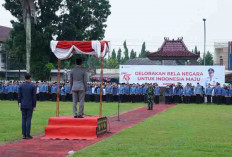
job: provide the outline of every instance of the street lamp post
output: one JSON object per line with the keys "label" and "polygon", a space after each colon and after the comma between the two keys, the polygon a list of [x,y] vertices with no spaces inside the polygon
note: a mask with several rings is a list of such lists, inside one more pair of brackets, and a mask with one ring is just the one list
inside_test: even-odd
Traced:
{"label": "street lamp post", "polygon": [[204,58],[203,57],[204,63],[205,66],[205,60],[206,46],[206,19],[205,18],[203,19],[204,23],[204,52],[203,56]]}

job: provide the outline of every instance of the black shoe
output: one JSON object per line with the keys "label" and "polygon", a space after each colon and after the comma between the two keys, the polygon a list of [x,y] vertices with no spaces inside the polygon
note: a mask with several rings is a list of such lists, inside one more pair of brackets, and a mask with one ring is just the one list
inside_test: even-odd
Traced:
{"label": "black shoe", "polygon": [[76,116],[74,116],[74,118],[79,118]]}
{"label": "black shoe", "polygon": [[85,118],[81,115],[78,115],[77,118]]}
{"label": "black shoe", "polygon": [[22,139],[27,139],[26,135],[23,135]]}
{"label": "black shoe", "polygon": [[26,139],[32,139],[34,138],[30,135],[28,135],[27,134]]}

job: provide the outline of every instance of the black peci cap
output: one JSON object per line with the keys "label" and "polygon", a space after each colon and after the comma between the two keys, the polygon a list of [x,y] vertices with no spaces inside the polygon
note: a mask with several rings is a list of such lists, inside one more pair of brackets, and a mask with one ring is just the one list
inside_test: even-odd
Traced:
{"label": "black peci cap", "polygon": [[214,69],[210,68],[208,70],[209,73],[214,73]]}

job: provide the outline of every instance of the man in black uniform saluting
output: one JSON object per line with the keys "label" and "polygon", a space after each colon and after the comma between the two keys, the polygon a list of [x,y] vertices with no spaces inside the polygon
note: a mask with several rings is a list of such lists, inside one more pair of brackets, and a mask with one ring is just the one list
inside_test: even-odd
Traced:
{"label": "man in black uniform saluting", "polygon": [[25,74],[25,83],[21,84],[19,87],[18,99],[19,107],[22,113],[22,129],[23,139],[30,139],[34,138],[30,135],[31,126],[31,122],[33,111],[35,111],[36,105],[36,88],[31,82],[31,78],[30,74]]}

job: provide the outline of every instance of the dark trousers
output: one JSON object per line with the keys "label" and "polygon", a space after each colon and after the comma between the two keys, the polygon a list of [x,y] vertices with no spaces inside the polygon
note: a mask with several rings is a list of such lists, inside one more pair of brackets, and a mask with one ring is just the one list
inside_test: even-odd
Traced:
{"label": "dark trousers", "polygon": [[39,95],[40,101],[43,101],[44,99],[44,93],[40,92]]}
{"label": "dark trousers", "polygon": [[106,94],[106,102],[110,102],[111,100],[111,94]]}
{"label": "dark trousers", "polygon": [[56,93],[52,93],[52,101],[56,101],[57,97],[57,94]]}
{"label": "dark trousers", "polygon": [[0,93],[0,100],[4,100],[4,93]]}
{"label": "dark trousers", "polygon": [[65,99],[65,95],[61,95],[61,101],[67,101]]}
{"label": "dark trousers", "polygon": [[165,96],[165,104],[168,104],[170,100],[169,99],[170,96]]}
{"label": "dark trousers", "polygon": [[190,102],[190,96],[185,96],[186,105],[187,104],[191,103]]}
{"label": "dark trousers", "polygon": [[225,104],[228,105],[230,104],[230,97],[225,97]]}
{"label": "dark trousers", "polygon": [[221,95],[217,95],[216,98],[216,102],[219,106],[221,103]]}
{"label": "dark trousers", "polygon": [[196,94],[196,103],[199,104],[202,102],[201,97],[201,95],[200,94]]}
{"label": "dark trousers", "polygon": [[211,100],[212,96],[211,95],[207,95],[207,102],[209,105],[212,101]]}
{"label": "dark trousers", "polygon": [[112,98],[113,103],[114,102],[118,102],[118,95],[113,95]]}
{"label": "dark trousers", "polygon": [[136,102],[136,98],[135,94],[132,94],[131,97],[132,101],[131,99],[132,103],[134,103]]}
{"label": "dark trousers", "polygon": [[9,95],[8,100],[13,100],[13,93],[11,92],[7,94]]}
{"label": "dark trousers", "polygon": [[156,95],[155,98],[155,104],[159,104],[159,95]]}
{"label": "dark trousers", "polygon": [[32,109],[21,109],[22,113],[22,134],[26,136],[26,135],[30,135],[31,126],[31,122],[33,111]]}
{"label": "dark trousers", "polygon": [[221,103],[224,104],[226,103],[225,96],[221,96]]}
{"label": "dark trousers", "polygon": [[121,94],[119,94],[118,97],[119,100],[118,100],[121,104],[123,101],[123,95]]}
{"label": "dark trousers", "polygon": [[94,102],[94,95],[92,94],[89,95],[89,100],[90,102]]}
{"label": "dark trousers", "polygon": [[192,103],[196,103],[196,96],[192,95],[191,95],[189,99],[190,99],[190,100],[189,104],[191,102]]}
{"label": "dark trousers", "polygon": [[99,94],[95,94],[94,96],[95,100],[95,102],[100,102],[100,95]]}

